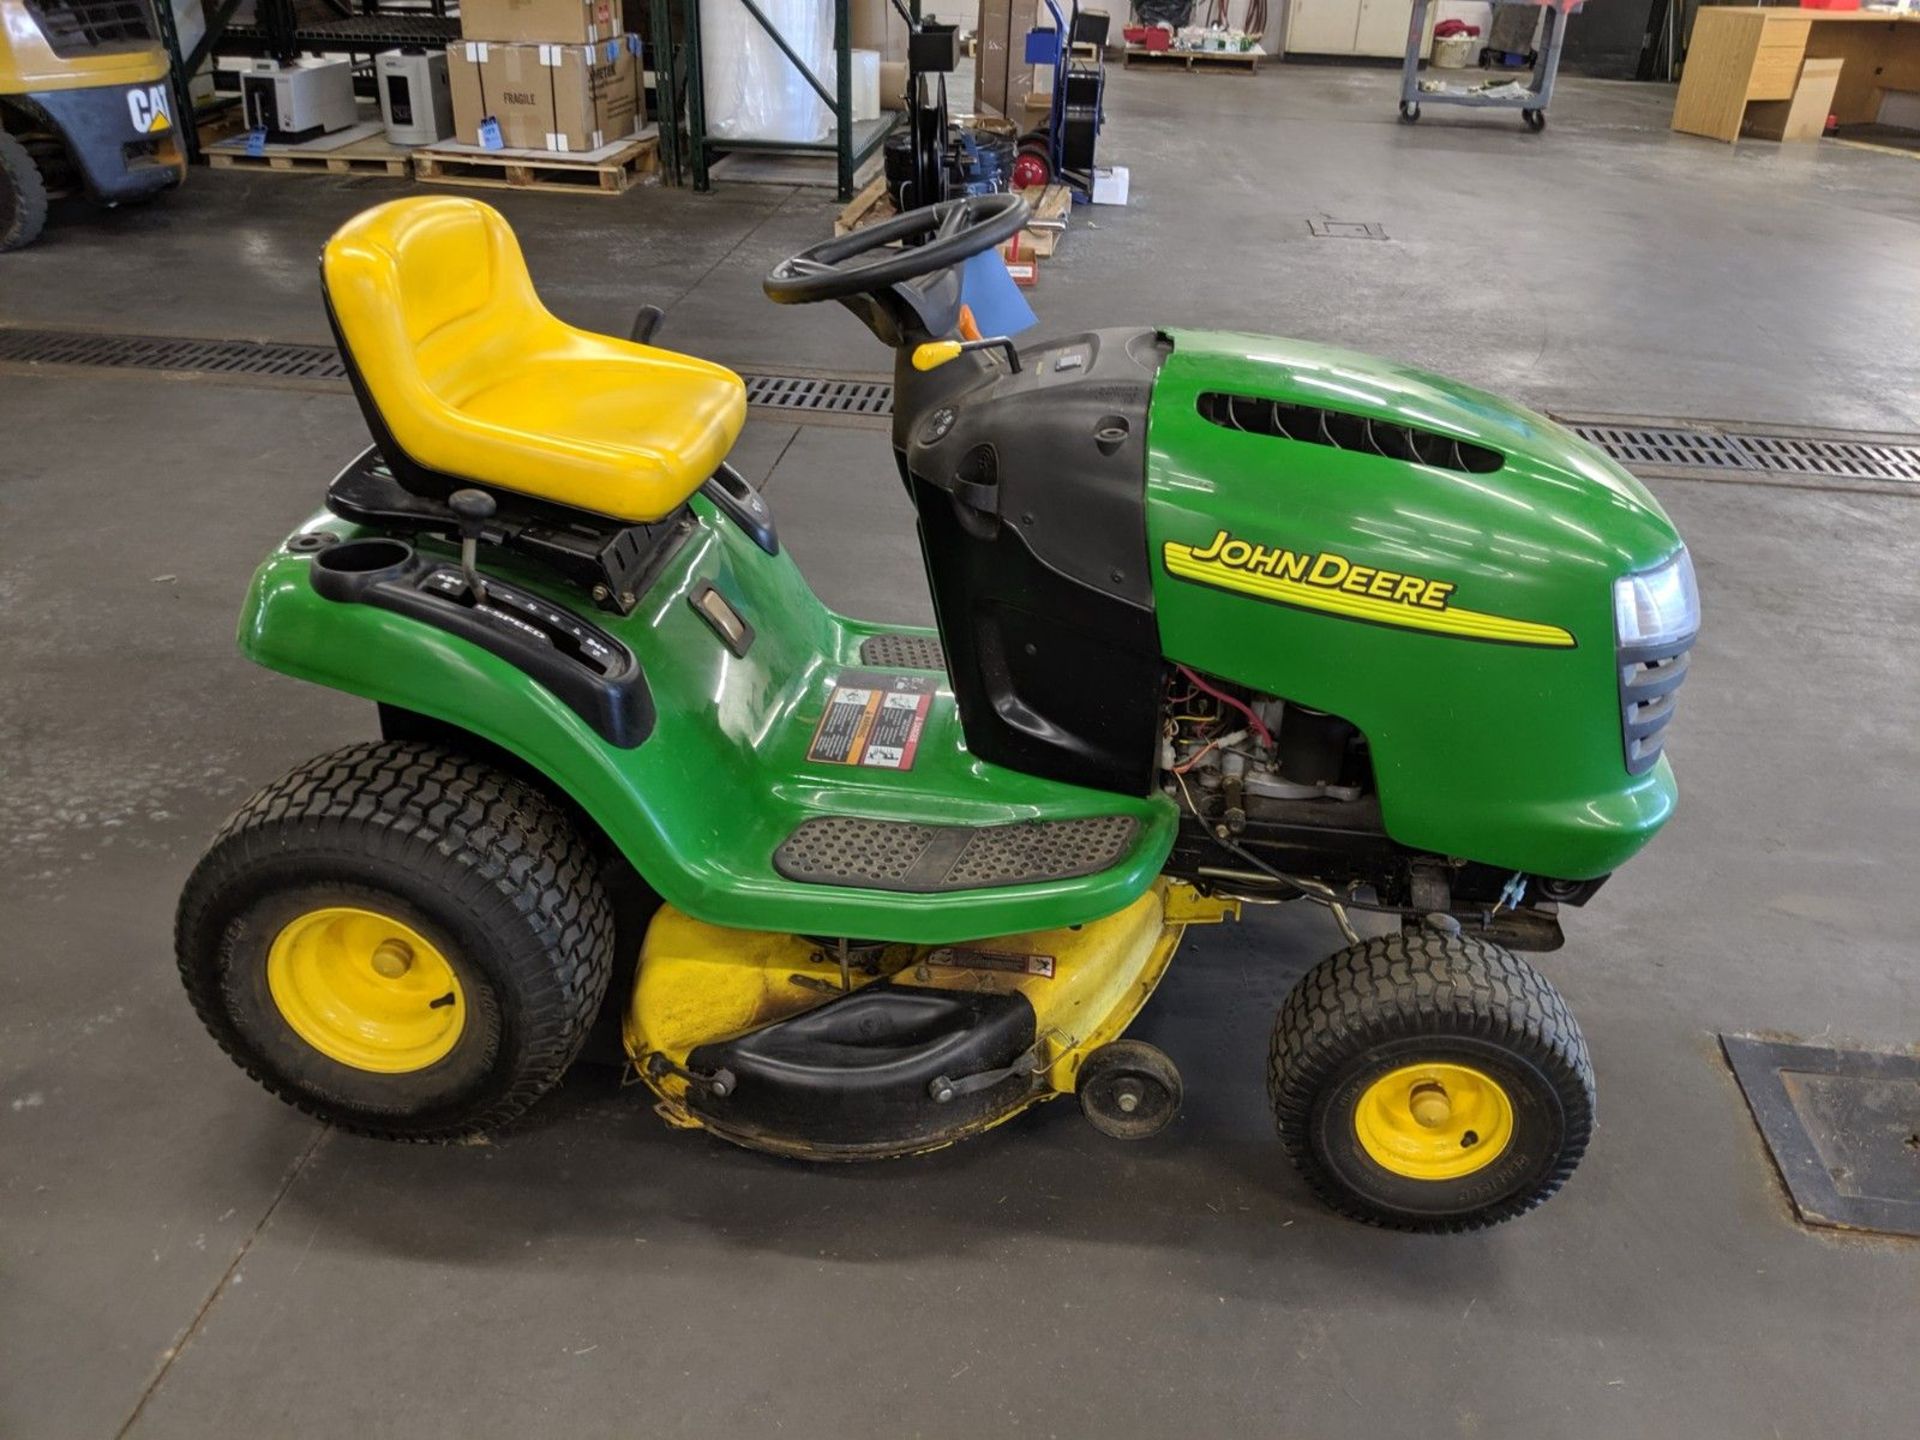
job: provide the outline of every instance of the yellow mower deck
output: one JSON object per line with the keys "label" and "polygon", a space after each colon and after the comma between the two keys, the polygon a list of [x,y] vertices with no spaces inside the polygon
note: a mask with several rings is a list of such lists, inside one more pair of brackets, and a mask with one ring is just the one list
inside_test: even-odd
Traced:
{"label": "yellow mower deck", "polygon": [[[1038,1101],[1073,1092],[1081,1063],[1095,1050],[1119,1037],[1157,987],[1189,924],[1218,921],[1237,913],[1237,902],[1203,898],[1187,887],[1161,882],[1117,914],[1084,925],[994,938],[969,945],[852,947],[843,961],[838,945],[801,936],[725,929],[663,906],[649,928],[623,1029],[627,1050],[641,1076],[659,1098],[659,1114],[676,1127],[704,1127],[751,1147],[814,1158],[865,1158],[933,1149],[1001,1123]],[[989,998],[1019,996],[1032,1008],[1033,1044],[1027,1084],[1008,1084],[995,1104],[947,1124],[934,1101],[927,1102],[926,1125],[894,1146],[833,1147],[730,1122],[716,1099],[693,1063],[697,1052],[761,1032],[878,984]]]}

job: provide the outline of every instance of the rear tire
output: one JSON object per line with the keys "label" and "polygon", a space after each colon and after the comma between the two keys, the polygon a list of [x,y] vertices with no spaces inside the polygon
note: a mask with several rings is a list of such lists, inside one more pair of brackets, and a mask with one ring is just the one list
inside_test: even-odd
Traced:
{"label": "rear tire", "polygon": [[519,779],[431,744],[386,742],[351,746],[310,761],[250,798],[224,827],[187,882],[176,917],[179,971],[196,1011],[221,1047],[269,1091],[313,1116],[358,1133],[412,1141],[447,1141],[483,1132],[518,1117],[554,1085],[578,1053],[605,995],[613,958],[614,914],[596,876],[596,858],[557,804]]}
{"label": "rear tire", "polygon": [[48,212],[48,196],[43,179],[30,153],[15,137],[0,129],[0,253],[20,248],[34,241],[42,231]]}
{"label": "rear tire", "polygon": [[1544,977],[1503,948],[1482,940],[1434,931],[1413,931],[1370,940],[1338,952],[1306,974],[1287,996],[1276,1020],[1269,1062],[1269,1093],[1283,1145],[1313,1190],[1336,1211],[1367,1223],[1415,1232],[1479,1229],[1525,1213],[1556,1193],[1574,1171],[1591,1137],[1595,1082],[1584,1040],[1563,999]]}

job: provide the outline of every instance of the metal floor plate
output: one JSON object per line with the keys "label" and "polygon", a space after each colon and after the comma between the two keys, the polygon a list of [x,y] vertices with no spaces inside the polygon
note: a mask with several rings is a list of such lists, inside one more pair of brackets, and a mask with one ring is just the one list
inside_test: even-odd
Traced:
{"label": "metal floor plate", "polygon": [[1746,1036],[1721,1035],[1721,1044],[1801,1219],[1812,1225],[1920,1237],[1920,1057],[1799,1045]]}
{"label": "metal floor plate", "polygon": [[1138,821],[1126,815],[981,827],[927,825],[897,821],[835,816],[805,820],[775,851],[774,868],[786,878],[801,882],[907,893],[937,893],[1047,882],[1094,874],[1119,862],[1131,847],[1138,831]]}
{"label": "metal floor plate", "polygon": [[946,660],[942,644],[938,637],[893,633],[871,635],[862,641],[858,655],[862,663],[884,669],[946,671]]}

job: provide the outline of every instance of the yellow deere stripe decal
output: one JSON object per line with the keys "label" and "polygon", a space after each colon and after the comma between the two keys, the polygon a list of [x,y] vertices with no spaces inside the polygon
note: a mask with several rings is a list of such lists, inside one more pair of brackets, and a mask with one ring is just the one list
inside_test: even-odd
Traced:
{"label": "yellow deere stripe decal", "polygon": [[1558,648],[1574,647],[1574,636],[1561,627],[1456,608],[1447,601],[1452,585],[1371,571],[1325,551],[1317,556],[1267,550],[1231,539],[1224,531],[1204,548],[1169,541],[1163,545],[1164,564],[1173,576],[1277,603],[1369,623],[1490,642]]}

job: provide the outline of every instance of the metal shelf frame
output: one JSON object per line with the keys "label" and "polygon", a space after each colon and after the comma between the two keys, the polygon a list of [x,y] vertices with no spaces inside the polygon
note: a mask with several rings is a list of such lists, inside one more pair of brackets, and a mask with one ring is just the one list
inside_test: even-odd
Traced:
{"label": "metal shelf frame", "polygon": [[234,24],[242,0],[220,0],[206,7],[206,31],[190,53],[182,53],[180,38],[169,0],[154,0],[153,8],[169,57],[181,141],[190,162],[200,158],[196,118],[189,105],[191,80],[214,54],[262,56],[286,62],[306,50],[345,54],[358,61],[384,51],[410,46],[443,47],[459,38],[459,20],[447,16],[447,0],[429,0],[424,9],[415,5],[404,10],[383,10],[377,0],[333,0],[323,0],[336,19],[300,23],[292,0],[259,0],[253,24]]}
{"label": "metal shelf frame", "polygon": [[[802,154],[832,154],[836,160],[838,198],[844,202],[853,198],[855,173],[883,145],[899,120],[898,114],[884,109],[879,120],[855,123],[852,118],[850,0],[835,0],[833,53],[838,66],[832,88],[805,64],[795,49],[754,0],[739,0],[751,17],[826,104],[832,117],[832,134],[824,141],[791,141],[715,138],[707,129],[700,33],[700,0],[683,0],[685,31],[682,41],[688,146],[685,159],[691,171],[693,189],[702,192],[711,190],[711,164],[715,154],[729,151]],[[664,10],[668,0],[654,0],[656,17]],[[911,0],[911,14],[918,20],[920,0]],[[669,113],[665,94],[660,97],[663,116]],[[657,64],[668,69],[657,54]],[[670,127],[662,122],[663,136]]]}

